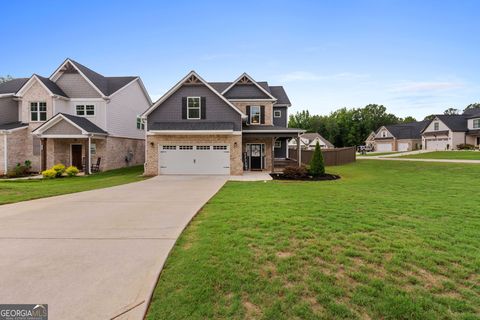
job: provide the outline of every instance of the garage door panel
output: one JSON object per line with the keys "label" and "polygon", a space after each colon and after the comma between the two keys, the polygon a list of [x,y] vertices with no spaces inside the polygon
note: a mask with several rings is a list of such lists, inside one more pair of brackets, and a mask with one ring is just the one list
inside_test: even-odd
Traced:
{"label": "garage door panel", "polygon": [[377,143],[377,150],[375,151],[382,152],[388,152],[392,151],[392,147],[391,143]]}
{"label": "garage door panel", "polygon": [[398,143],[398,151],[408,151],[409,145],[408,143]]}
{"label": "garage door panel", "polygon": [[447,150],[448,140],[448,138],[439,138],[435,139],[430,139],[426,140],[426,150],[432,150],[430,151],[441,150]]}
{"label": "garage door panel", "polygon": [[176,146],[159,146],[159,174],[189,174],[193,175],[200,174],[217,174],[226,175],[230,174],[230,153],[228,145],[180,145]]}

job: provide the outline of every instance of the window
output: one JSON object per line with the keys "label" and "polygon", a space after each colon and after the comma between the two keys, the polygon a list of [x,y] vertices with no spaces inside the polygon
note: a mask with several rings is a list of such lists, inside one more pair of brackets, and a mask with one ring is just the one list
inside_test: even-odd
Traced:
{"label": "window", "polygon": [[281,141],[275,141],[275,143],[274,147],[277,148],[277,149],[282,147]]}
{"label": "window", "polygon": [[386,131],[382,131],[382,136],[383,138],[387,137],[387,132]]}
{"label": "window", "polygon": [[165,150],[176,150],[176,146],[162,146],[162,149]]}
{"label": "window", "polygon": [[137,117],[136,121],[136,125],[137,129],[142,130],[146,129],[145,128],[145,124],[144,120],[140,117]]}
{"label": "window", "polygon": [[76,115],[79,116],[94,116],[95,114],[95,106],[93,105],[76,105]]}
{"label": "window", "polygon": [[477,128],[476,129],[480,128],[480,119],[474,119],[473,122],[473,128]]}
{"label": "window", "polygon": [[210,150],[210,146],[196,146],[196,150]]}
{"label": "window", "polygon": [[227,150],[227,146],[213,146],[213,150]]}
{"label": "window", "polygon": [[253,124],[260,124],[261,122],[261,115],[260,106],[251,106],[250,109],[250,123]]}
{"label": "window", "polygon": [[47,117],[47,113],[46,102],[31,102],[30,107],[31,117],[31,121],[46,121]]}
{"label": "window", "polygon": [[187,119],[200,119],[200,107],[201,109],[200,97],[187,97]]}
{"label": "window", "polygon": [[91,143],[90,148],[90,153],[91,155],[95,155],[96,153],[96,145],[95,143]]}
{"label": "window", "polygon": [[435,122],[434,125],[434,130],[437,131],[439,130],[439,122]]}
{"label": "window", "polygon": [[179,146],[179,150],[193,150],[193,146]]}
{"label": "window", "polygon": [[276,118],[280,118],[281,116],[281,110],[275,110],[274,113],[274,117]]}

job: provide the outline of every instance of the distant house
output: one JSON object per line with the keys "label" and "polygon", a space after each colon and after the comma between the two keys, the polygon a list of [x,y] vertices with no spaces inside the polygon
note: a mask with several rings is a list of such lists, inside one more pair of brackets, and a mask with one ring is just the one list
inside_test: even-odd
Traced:
{"label": "distant house", "polygon": [[390,125],[380,127],[376,132],[373,138],[370,138],[369,142],[373,145],[375,151],[380,152],[410,151],[420,149],[422,145],[422,130],[428,125],[429,121],[423,121]]}
{"label": "distant house", "polygon": [[[334,148],[334,145],[318,133],[305,133],[301,135],[300,136],[300,140],[301,148],[307,150],[313,150],[315,147],[317,142],[319,142],[321,148],[324,149],[329,149]],[[289,143],[289,148],[297,149],[297,142],[295,139],[291,139]]]}
{"label": "distant house", "polygon": [[436,150],[451,150],[458,149],[458,145],[465,144],[480,146],[480,108],[475,108],[464,111],[464,113],[460,115],[436,115],[434,119],[428,122],[428,124],[422,132],[423,149],[435,151]]}
{"label": "distant house", "polygon": [[366,147],[373,150],[374,148],[375,142],[375,138],[376,132],[374,131],[372,131],[369,135],[365,141],[365,147]]}

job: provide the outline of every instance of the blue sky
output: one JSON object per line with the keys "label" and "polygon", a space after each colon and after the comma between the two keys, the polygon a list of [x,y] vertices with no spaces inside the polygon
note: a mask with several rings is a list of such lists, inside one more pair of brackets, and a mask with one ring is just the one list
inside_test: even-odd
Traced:
{"label": "blue sky", "polygon": [[440,113],[448,107],[462,108],[472,102],[480,101],[480,19],[480,1],[397,1],[393,0],[347,1],[167,1],[10,1],[2,3],[0,75],[10,74],[19,78],[36,73],[47,76],[68,56],[105,75],[140,75],[154,100],[160,96],[193,68],[207,81],[232,81],[245,71],[257,80],[266,80],[273,85],[284,85],[294,105],[292,111],[307,109],[316,114],[326,114],[340,107],[360,107],[370,103],[384,104],[392,112],[400,116],[412,115],[419,118],[432,113]]}

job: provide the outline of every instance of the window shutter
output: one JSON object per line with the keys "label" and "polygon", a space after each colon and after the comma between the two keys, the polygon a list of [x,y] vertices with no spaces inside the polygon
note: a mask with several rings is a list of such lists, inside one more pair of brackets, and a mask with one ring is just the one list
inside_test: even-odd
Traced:
{"label": "window shutter", "polygon": [[182,97],[182,119],[187,119],[187,97]]}
{"label": "window shutter", "polygon": [[201,119],[206,119],[206,97],[201,97]]}
{"label": "window shutter", "polygon": [[260,112],[261,124],[265,124],[265,106],[260,106]]}
{"label": "window shutter", "polygon": [[250,122],[250,106],[247,105],[246,108],[246,112],[248,117],[247,120],[248,125]]}

